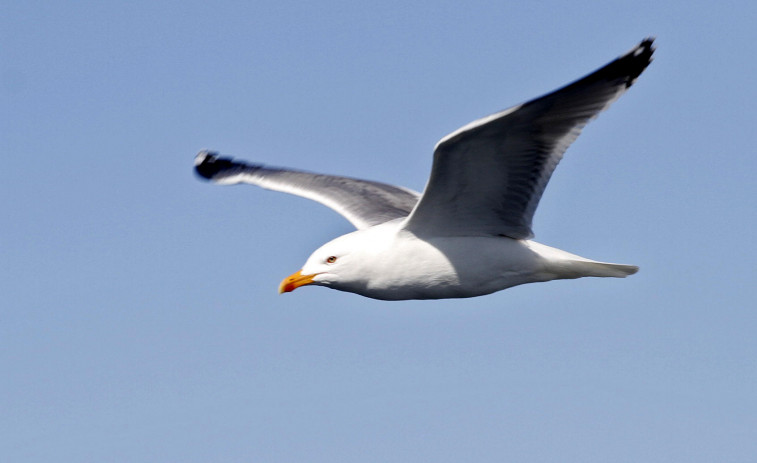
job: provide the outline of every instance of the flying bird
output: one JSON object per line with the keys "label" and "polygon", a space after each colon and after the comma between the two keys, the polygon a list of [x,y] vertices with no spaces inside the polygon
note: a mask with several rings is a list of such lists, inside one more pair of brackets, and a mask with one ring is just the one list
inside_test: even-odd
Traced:
{"label": "flying bird", "polygon": [[462,298],[484,295],[521,284],[584,277],[624,277],[638,272],[636,266],[595,261],[532,241],[532,218],[548,181],[568,146],[576,139],[583,127],[629,88],[652,61],[654,39],[648,38],[620,57],[583,78],[546,95],[470,123],[442,138],[435,146],[431,174],[423,194],[402,187],[371,181],[245,163],[202,150],[195,158],[196,174],[219,185],[245,183],[305,197],[330,207],[350,221],[357,230],[334,239],[313,252],[302,269],[280,282],[280,294],[307,285],[318,285],[384,300]]}

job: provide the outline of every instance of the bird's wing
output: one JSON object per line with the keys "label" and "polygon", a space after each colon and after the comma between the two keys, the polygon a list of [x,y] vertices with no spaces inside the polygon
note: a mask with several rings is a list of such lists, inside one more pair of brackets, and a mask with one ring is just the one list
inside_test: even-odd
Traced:
{"label": "bird's wing", "polygon": [[652,39],[646,39],[629,52],[587,76],[547,95],[471,123],[446,136],[436,145],[431,176],[422,197],[404,224],[405,229],[424,235],[502,235],[518,239],[527,239],[533,236],[531,228],[533,214],[551,175],[567,148],[576,138],[583,127],[623,93],[650,63],[653,52]]}
{"label": "bird's wing", "polygon": [[329,207],[342,215],[359,230],[397,218],[406,217],[418,201],[420,194],[409,189],[376,182],[337,176],[325,175],[245,163],[228,158],[222,158],[211,152],[202,151],[195,157],[195,169],[198,175],[215,183],[224,185],[244,183],[255,185],[268,189],[297,195],[316,201]]}

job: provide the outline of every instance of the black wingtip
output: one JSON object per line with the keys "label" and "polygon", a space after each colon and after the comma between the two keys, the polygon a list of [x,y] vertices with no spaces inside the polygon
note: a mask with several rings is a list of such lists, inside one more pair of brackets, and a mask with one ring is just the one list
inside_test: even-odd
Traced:
{"label": "black wingtip", "polygon": [[626,88],[630,87],[638,77],[648,66],[652,61],[652,57],[654,53],[655,49],[653,45],[655,38],[650,36],[641,41],[637,46],[624,55],[618,58],[617,62],[626,72],[627,77]]}
{"label": "black wingtip", "polygon": [[203,150],[196,155],[194,163],[195,165],[195,172],[202,178],[210,180],[220,171],[228,168],[232,166],[233,162],[230,158],[219,158],[217,152],[207,150]]}

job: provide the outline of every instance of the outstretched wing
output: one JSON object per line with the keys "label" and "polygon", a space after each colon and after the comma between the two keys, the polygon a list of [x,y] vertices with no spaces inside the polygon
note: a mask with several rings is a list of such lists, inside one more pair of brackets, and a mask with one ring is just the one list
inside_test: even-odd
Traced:
{"label": "outstretched wing", "polygon": [[209,151],[202,151],[195,157],[195,169],[198,175],[215,183],[226,185],[244,183],[255,185],[268,189],[297,195],[316,201],[329,207],[342,215],[359,230],[397,218],[406,217],[416,204],[420,194],[411,190],[382,183],[343,177],[317,174],[287,169],[267,167],[255,164],[247,164],[228,158],[222,158]]}
{"label": "outstretched wing", "polygon": [[550,94],[473,122],[444,137],[436,146],[432,171],[426,190],[404,225],[406,229],[421,235],[503,235],[517,239],[532,238],[532,217],[550,177],[569,145],[576,139],[583,127],[629,88],[651,61],[653,52],[652,39],[646,39],[629,52],[589,75]]}

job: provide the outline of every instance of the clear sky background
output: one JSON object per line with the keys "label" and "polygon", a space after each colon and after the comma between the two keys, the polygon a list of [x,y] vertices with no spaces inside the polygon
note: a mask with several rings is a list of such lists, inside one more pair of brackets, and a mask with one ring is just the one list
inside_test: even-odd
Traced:
{"label": "clear sky background", "polygon": [[[464,462],[745,462],[757,459],[756,147],[757,6],[752,2],[633,1],[297,2],[46,2],[5,0],[0,9],[0,136],[2,159],[0,225],[0,460],[10,462]],[[655,60],[630,91],[585,129],[555,173],[535,217],[536,240],[592,258],[639,265],[642,271],[627,279],[589,279],[532,284],[474,299],[388,303],[321,288],[304,288],[280,297],[276,286],[323,243],[352,229],[339,215],[311,201],[249,186],[221,187],[199,181],[191,171],[194,154],[204,148],[256,162],[379,180],[423,190],[435,141],[467,122],[555,89],[605,64],[649,35],[658,37]]]}

